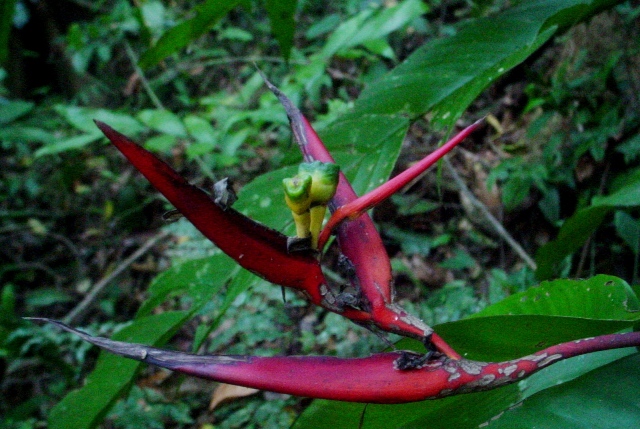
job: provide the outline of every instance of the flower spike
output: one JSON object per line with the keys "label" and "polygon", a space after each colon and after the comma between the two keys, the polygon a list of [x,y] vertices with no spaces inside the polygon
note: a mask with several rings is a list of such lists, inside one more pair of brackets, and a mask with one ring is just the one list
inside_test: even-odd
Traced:
{"label": "flower spike", "polygon": [[[369,214],[364,213],[352,221],[341,223],[336,229],[340,250],[353,267],[355,274],[352,282],[361,295],[363,301],[361,306],[367,309],[366,314],[345,309],[341,315],[366,326],[374,326],[383,330],[414,338],[424,342],[429,348],[432,344],[440,352],[454,359],[461,358],[453,349],[426,324],[393,302],[393,293],[391,265],[381,238]],[[335,162],[323,143],[308,121],[286,95],[274,85],[259,70],[268,88],[278,97],[288,116],[295,140],[303,154],[305,161]],[[331,202],[330,207],[334,213],[341,207],[358,199],[358,197],[344,174],[340,173],[336,193]],[[363,315],[367,316],[360,320]]]}

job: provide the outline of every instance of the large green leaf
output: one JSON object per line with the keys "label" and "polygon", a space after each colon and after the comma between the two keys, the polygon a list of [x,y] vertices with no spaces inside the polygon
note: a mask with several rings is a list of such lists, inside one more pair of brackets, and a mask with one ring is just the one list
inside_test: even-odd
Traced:
{"label": "large green leaf", "polygon": [[[119,356],[102,352],[99,358],[95,369],[86,379],[83,387],[70,393],[50,411],[48,423],[51,429],[82,429],[93,428],[97,426],[118,398],[130,388],[133,379],[141,365],[139,362],[125,359]],[[178,311],[176,312],[167,312],[138,319],[130,325],[113,335],[114,340],[161,346],[190,316],[190,312]]]}
{"label": "large green leaf", "polygon": [[552,387],[534,395],[508,411],[489,424],[489,429],[527,429],[535,427],[541,429],[625,429],[636,427],[640,422],[640,404],[637,400],[640,396],[640,355],[636,353],[594,370],[572,381]]}
{"label": "large green leaf", "polygon": [[608,334],[623,330],[632,326],[632,322],[627,320],[607,320],[541,315],[502,315],[468,319],[436,326],[436,330],[451,346],[466,357],[474,360],[491,361],[500,361],[518,358],[537,351],[555,344],[582,338]]}
{"label": "large green leaf", "polygon": [[152,310],[164,302],[167,298],[175,296],[188,295],[194,300],[193,307],[199,308],[211,299],[212,295],[218,292],[232,274],[236,273],[237,266],[233,260],[224,254],[217,254],[210,257],[188,260],[173,266],[159,275],[153,280],[148,289],[148,297],[138,311],[136,317],[148,316]]}
{"label": "large green leaf", "polygon": [[461,27],[456,34],[448,38],[435,40],[422,46],[405,61],[381,79],[368,86],[356,102],[355,114],[370,113],[394,113],[403,112],[415,117],[430,110],[434,112],[434,121],[446,126],[452,125],[474,98],[498,77],[525,59],[554,34],[558,28],[567,26],[617,2],[612,0],[532,0],[523,2],[497,15],[479,19],[468,23]]}
{"label": "large green leaf", "polygon": [[606,334],[629,328],[640,319],[640,302],[627,282],[612,276],[600,275],[587,280],[569,280],[563,279],[547,282],[512,296],[487,308],[468,319],[438,326],[437,331],[456,349],[473,359],[489,361],[498,361],[516,358],[555,344],[580,338]]}
{"label": "large green leaf", "polygon": [[640,316],[640,303],[630,286],[623,280],[613,276],[605,275],[599,275],[586,280],[578,280],[560,279],[542,282],[539,286],[533,287],[509,297],[472,316],[472,318],[500,315],[523,315],[542,314],[554,316],[577,317],[607,320],[637,320]]}

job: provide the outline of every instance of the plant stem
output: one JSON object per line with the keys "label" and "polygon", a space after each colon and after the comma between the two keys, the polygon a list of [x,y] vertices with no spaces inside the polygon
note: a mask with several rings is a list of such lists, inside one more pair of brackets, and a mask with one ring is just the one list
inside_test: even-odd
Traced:
{"label": "plant stem", "polygon": [[444,158],[444,162],[447,169],[460,189],[474,206],[479,210],[492,226],[495,230],[520,257],[533,271],[537,269],[536,263],[512,236],[506,230],[499,221],[495,218],[484,204],[475,197],[458,174],[447,158]]}

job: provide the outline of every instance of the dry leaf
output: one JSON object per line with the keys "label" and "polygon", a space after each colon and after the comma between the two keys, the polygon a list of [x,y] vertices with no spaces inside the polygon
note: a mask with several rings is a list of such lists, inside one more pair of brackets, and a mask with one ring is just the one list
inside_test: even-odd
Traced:
{"label": "dry leaf", "polygon": [[233,400],[237,398],[245,397],[259,392],[259,389],[250,388],[228,384],[221,383],[214,391],[211,401],[209,405],[209,411],[213,410],[221,403]]}

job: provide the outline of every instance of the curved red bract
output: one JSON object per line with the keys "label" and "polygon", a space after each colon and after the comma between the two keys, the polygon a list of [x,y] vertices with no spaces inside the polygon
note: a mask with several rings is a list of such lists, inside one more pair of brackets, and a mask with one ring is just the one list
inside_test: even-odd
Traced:
{"label": "curved red bract", "polygon": [[114,341],[89,335],[58,322],[39,318],[76,334],[85,340],[113,353],[185,374],[210,380],[299,396],[354,402],[394,404],[441,398],[454,395],[489,390],[522,380],[544,368],[565,359],[592,352],[640,345],[640,332],[607,335],[562,343],[521,358],[497,363],[482,362],[463,359],[451,359],[445,356],[430,360],[423,367],[410,370],[398,370],[395,364],[404,352],[382,353],[363,358],[341,358],[321,356],[285,356],[265,357],[243,356],[198,355],[159,349],[142,345]]}
{"label": "curved red bract", "polygon": [[223,209],[217,205],[207,193],[189,183],[169,166],[154,155],[131,140],[102,122],[96,121],[96,124],[107,137],[148,180],[164,196],[206,237],[243,267],[271,282],[304,291],[317,306],[322,300],[320,286],[326,283],[318,261],[310,252],[288,253],[287,248],[287,237],[282,234],[255,221],[230,208]]}

